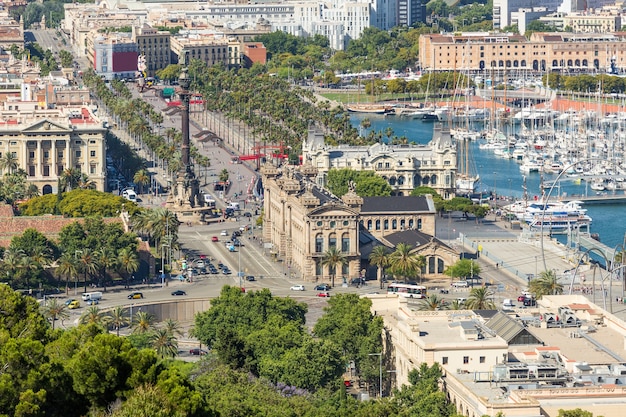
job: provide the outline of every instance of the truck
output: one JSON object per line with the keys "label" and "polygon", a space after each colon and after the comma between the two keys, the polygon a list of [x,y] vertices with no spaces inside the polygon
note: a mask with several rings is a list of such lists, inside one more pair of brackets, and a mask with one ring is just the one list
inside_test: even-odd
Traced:
{"label": "truck", "polygon": [[102,298],[103,295],[102,292],[88,292],[82,294],[82,300],[86,302],[99,302]]}

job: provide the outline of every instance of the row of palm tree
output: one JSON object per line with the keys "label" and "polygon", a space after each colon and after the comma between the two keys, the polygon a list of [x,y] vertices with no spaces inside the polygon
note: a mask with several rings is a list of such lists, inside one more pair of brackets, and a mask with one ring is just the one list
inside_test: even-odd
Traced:
{"label": "row of palm tree", "polygon": [[119,273],[126,276],[127,284],[130,278],[139,268],[140,261],[136,252],[130,248],[124,248],[119,251],[117,255],[110,249],[104,248],[93,251],[86,248],[73,254],[67,252],[62,254],[57,261],[57,270],[60,275],[65,277],[66,283],[66,294],[69,294],[69,281],[73,278],[77,284],[79,273],[83,273],[85,293],[87,290],[87,283],[89,278],[97,275],[103,286],[106,292],[106,282],[107,272],[111,270],[115,270]]}
{"label": "row of palm tree", "polygon": [[[83,325],[92,324],[103,327],[109,331],[114,330],[119,337],[121,328],[130,325],[133,334],[144,334],[148,336],[148,342],[162,358],[176,356],[178,352],[178,343],[177,336],[185,335],[179,322],[168,318],[159,326],[155,325],[155,316],[145,311],[138,311],[131,319],[129,309],[119,306],[105,312],[96,306],[91,306],[80,316],[79,323]],[[56,321],[61,319],[61,323],[69,317],[67,305],[54,298],[48,300],[42,308],[44,316],[50,320],[54,331]]]}
{"label": "row of palm tree", "polygon": [[471,290],[468,298],[464,302],[457,300],[455,300],[449,303],[443,298],[435,294],[428,295],[428,296],[420,301],[418,308],[420,310],[434,311],[439,310],[458,310],[462,309],[473,310],[492,310],[497,307],[493,301],[494,292],[486,287],[476,287]]}

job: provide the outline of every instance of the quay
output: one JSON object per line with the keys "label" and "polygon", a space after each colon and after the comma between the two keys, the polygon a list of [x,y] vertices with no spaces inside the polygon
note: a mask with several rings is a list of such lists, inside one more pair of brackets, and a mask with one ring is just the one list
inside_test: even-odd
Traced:
{"label": "quay", "polygon": [[579,201],[583,202],[587,204],[620,204],[626,202],[626,194],[616,194],[605,192],[601,192],[594,195],[589,195],[585,196],[581,195],[569,195],[558,199],[564,202],[575,201]]}

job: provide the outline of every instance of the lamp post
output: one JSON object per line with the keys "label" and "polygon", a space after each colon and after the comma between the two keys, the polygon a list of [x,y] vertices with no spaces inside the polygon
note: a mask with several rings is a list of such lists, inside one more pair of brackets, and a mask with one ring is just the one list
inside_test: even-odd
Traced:
{"label": "lamp post", "polygon": [[165,275],[164,264],[165,252],[165,248],[168,247],[169,249],[170,245],[168,244],[162,244],[162,255],[161,262],[162,266],[161,271],[161,283],[162,289],[164,286],[164,281]]}
{"label": "lamp post", "polygon": [[[75,250],[75,259],[76,261],[78,259],[77,255],[78,253],[82,254],[84,252],[81,250]],[[76,277],[75,284],[75,290],[74,295],[77,295],[77,285],[78,277]]]}
{"label": "lamp post", "polygon": [[379,358],[379,398],[382,398],[382,355],[383,351],[378,353],[371,353],[367,355],[370,356],[378,356]]}
{"label": "lamp post", "polygon": [[494,207],[496,210],[498,206],[497,203],[497,174],[498,173],[494,172]]}

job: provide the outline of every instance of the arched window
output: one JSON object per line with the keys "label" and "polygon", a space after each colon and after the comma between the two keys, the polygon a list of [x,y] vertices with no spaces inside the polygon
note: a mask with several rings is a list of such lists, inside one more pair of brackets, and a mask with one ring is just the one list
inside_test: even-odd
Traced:
{"label": "arched window", "polygon": [[517,68],[519,65],[519,64],[518,60],[514,60],[513,63],[513,67]]}
{"label": "arched window", "polygon": [[422,229],[422,220],[421,218],[417,220],[417,229],[420,230]]}
{"label": "arched window", "polygon": [[539,64],[538,60],[533,60],[532,68],[536,71],[539,70]]}
{"label": "arched window", "polygon": [[44,195],[51,194],[53,190],[51,185],[44,185],[44,187],[42,189],[42,195]]}
{"label": "arched window", "polygon": [[500,67],[504,67],[504,62],[503,60],[499,60],[498,62],[498,66]]}
{"label": "arched window", "polygon": [[523,69],[524,68],[528,65],[527,64],[525,60],[521,60],[520,65]]}
{"label": "arched window", "polygon": [[558,62],[557,60],[553,60],[552,63],[552,67],[554,68],[558,67]]}
{"label": "arched window", "polygon": [[393,186],[396,184],[396,178],[392,176],[392,177],[389,178],[389,183],[392,187]]}
{"label": "arched window", "polygon": [[370,230],[371,232],[372,228],[372,220],[368,220],[367,223],[367,230]]}
{"label": "arched window", "polygon": [[403,230],[405,227],[405,219],[401,219],[400,222],[400,228]]}
{"label": "arched window", "polygon": [[413,219],[409,219],[408,225],[409,229],[413,229],[414,225],[414,221]]}
{"label": "arched window", "polygon": [[429,176],[424,176],[422,179],[422,184],[424,185],[428,185],[430,181],[430,180]]}
{"label": "arched window", "polygon": [[335,233],[331,233],[329,237],[329,249],[332,247],[336,247],[337,245],[337,238]]}
{"label": "arched window", "polygon": [[414,186],[417,187],[421,185],[422,181],[421,175],[418,174],[413,177]]}
{"label": "arched window", "polygon": [[594,59],[594,64],[593,64],[595,69],[599,69],[599,61],[598,59]]}
{"label": "arched window", "polygon": [[584,67],[588,67],[588,61],[587,59],[583,59],[582,62],[582,66]]}
{"label": "arched window", "polygon": [[568,67],[572,67],[573,66],[573,62],[571,59],[567,61],[567,65]]}
{"label": "arched window", "polygon": [[574,64],[576,67],[580,67],[580,61],[581,60],[577,59],[575,60],[575,64]]}
{"label": "arched window", "polygon": [[506,63],[506,67],[509,68],[511,67],[511,60],[507,60]]}
{"label": "arched window", "polygon": [[390,220],[386,219],[384,221],[384,230],[389,230],[389,221]]}
{"label": "arched window", "polygon": [[438,181],[437,175],[432,175],[430,180],[432,185],[437,185]]}
{"label": "arched window", "polygon": [[341,251],[345,253],[351,252],[350,251],[350,241],[349,234],[345,233],[342,236],[342,240],[341,245],[342,243]]}
{"label": "arched window", "polygon": [[405,177],[403,176],[399,176],[398,179],[398,185],[403,185],[405,182]]}
{"label": "arched window", "polygon": [[485,63],[482,59],[480,62],[479,60],[479,69],[483,70],[485,67]]}
{"label": "arched window", "polygon": [[492,61],[491,62],[491,67],[494,68],[496,67],[496,61],[494,60]]}
{"label": "arched window", "polygon": [[541,60],[541,69],[542,71],[546,71],[546,62],[545,60]]}
{"label": "arched window", "polygon": [[392,221],[392,230],[396,230],[397,228],[397,221],[398,220],[394,219]]}
{"label": "arched window", "polygon": [[315,270],[316,276],[322,276],[323,274],[323,265],[321,261],[321,260],[317,259],[315,265]]}
{"label": "arched window", "polygon": [[380,230],[381,226],[380,220],[376,220],[375,225],[375,230]]}
{"label": "arched window", "polygon": [[316,235],[315,246],[315,251],[316,253],[320,253],[324,251],[323,246],[323,236],[322,234],[318,234]]}

